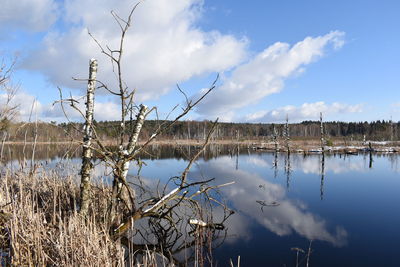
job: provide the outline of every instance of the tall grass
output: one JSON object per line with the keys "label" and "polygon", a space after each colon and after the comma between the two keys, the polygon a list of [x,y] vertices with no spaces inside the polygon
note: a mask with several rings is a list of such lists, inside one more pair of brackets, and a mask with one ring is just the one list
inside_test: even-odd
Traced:
{"label": "tall grass", "polygon": [[124,250],[120,243],[112,241],[108,234],[104,217],[108,198],[110,191],[108,187],[95,186],[94,195],[94,202],[90,211],[88,219],[82,218],[76,211],[79,193],[79,187],[71,176],[62,177],[54,171],[44,171],[32,173],[28,173],[21,171],[13,173],[5,171],[0,180],[0,205],[1,209],[0,220],[0,237],[1,259],[2,265],[23,266],[124,266]]}

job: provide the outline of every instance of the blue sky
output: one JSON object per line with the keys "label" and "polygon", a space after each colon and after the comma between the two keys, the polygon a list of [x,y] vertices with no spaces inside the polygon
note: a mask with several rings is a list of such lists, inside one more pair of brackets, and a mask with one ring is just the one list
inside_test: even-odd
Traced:
{"label": "blue sky", "polygon": [[[326,120],[367,121],[382,119],[400,121],[400,53],[398,48],[400,39],[400,1],[388,0],[321,1],[315,0],[248,1],[224,0],[146,0],[135,10],[133,27],[129,31],[125,49],[124,71],[127,84],[137,90],[136,102],[159,107],[159,117],[166,116],[172,107],[183,102],[183,96],[175,89],[178,82],[189,96],[195,97],[212,82],[216,74],[220,74],[217,87],[197,109],[189,115],[189,119],[214,119],[218,117],[223,121],[278,122],[283,121],[288,113],[290,121],[315,120],[322,111]],[[22,104],[20,119],[27,120],[32,101],[36,98],[37,115],[43,120],[65,120],[58,106],[51,105],[58,99],[57,86],[63,88],[64,94],[84,95],[85,84],[72,81],[71,76],[86,78],[89,58],[96,57],[99,61],[99,79],[112,86],[114,81],[110,65],[87,34],[87,28],[104,44],[115,45],[118,40],[118,29],[109,12],[112,8],[123,17],[135,2],[126,0],[63,0],[1,0],[0,21],[0,56],[7,59],[18,53],[18,65],[12,80],[21,85],[15,101]],[[96,97],[96,115],[97,120],[118,119],[118,100],[99,91]],[[71,112],[71,118],[79,120],[78,114]]]}

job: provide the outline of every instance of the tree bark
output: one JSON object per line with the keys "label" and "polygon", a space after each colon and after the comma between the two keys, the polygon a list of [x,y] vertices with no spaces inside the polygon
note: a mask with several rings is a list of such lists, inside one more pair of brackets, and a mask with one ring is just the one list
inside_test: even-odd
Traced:
{"label": "tree bark", "polygon": [[324,131],[323,127],[322,112],[320,112],[320,137],[322,153],[324,153],[325,144],[324,143]]}
{"label": "tree bark", "polygon": [[91,144],[93,128],[94,99],[94,95],[96,83],[97,66],[97,60],[91,58],[90,63],[88,84],[87,88],[86,111],[86,119],[84,127],[83,149],[82,156],[81,180],[80,205],[80,213],[86,216],[90,202],[90,184],[91,172],[93,168],[93,165],[91,161],[92,157],[92,153]]}
{"label": "tree bark", "polygon": [[148,110],[148,106],[142,105],[141,104],[139,113],[137,115],[136,120],[135,127],[130,135],[129,141],[125,150],[121,145],[119,153],[119,160],[116,167],[113,171],[114,175],[113,187],[110,214],[111,222],[115,216],[115,211],[117,207],[118,200],[122,191],[123,184],[126,180],[127,175],[129,170],[130,162],[129,158],[135,150],[136,145],[139,139],[139,135],[143,125],[145,121],[146,114]]}

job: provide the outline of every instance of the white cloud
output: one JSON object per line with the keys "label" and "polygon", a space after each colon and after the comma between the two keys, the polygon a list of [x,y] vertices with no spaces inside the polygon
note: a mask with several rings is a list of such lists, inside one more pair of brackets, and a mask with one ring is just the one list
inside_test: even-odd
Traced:
{"label": "white cloud", "polygon": [[252,114],[246,115],[246,121],[268,122],[280,122],[285,120],[287,115],[291,122],[297,121],[308,120],[314,120],[319,119],[320,111],[325,115],[323,116],[335,114],[357,113],[362,112],[363,105],[361,104],[351,105],[335,102],[329,105],[322,101],[318,102],[312,103],[305,103],[299,107],[294,106],[290,105],[278,108],[273,110],[267,111],[259,111]]}
{"label": "white cloud", "polygon": [[[35,97],[26,93],[22,92],[18,93],[16,93],[11,100],[8,107],[12,107],[17,106],[18,112],[16,119],[18,120],[27,121],[31,118],[31,120],[35,120],[36,116],[40,116],[43,110],[43,105],[39,102],[37,101]],[[0,106],[4,107],[6,103],[8,98],[7,94],[0,94]]]}
{"label": "white cloud", "polygon": [[[111,120],[116,120],[120,119],[120,108],[117,103],[109,101],[100,101],[95,98],[94,111],[94,119],[98,121]],[[64,121],[66,118],[64,113],[59,103],[55,105],[48,105],[44,107],[42,112],[43,118],[46,118],[46,120],[55,120],[59,121],[60,120]],[[82,116],[77,110],[70,107],[68,103],[64,103],[64,109],[67,115],[70,120],[83,120]],[[84,99],[80,99],[76,106],[78,108],[84,113],[85,112]],[[73,97],[76,99],[78,97]]]}
{"label": "white cloud", "polygon": [[[16,120],[21,121],[33,121],[37,118],[41,120],[49,121],[53,120],[60,121],[65,121],[67,120],[59,103],[54,105],[52,104],[44,104],[38,101],[36,97],[25,92],[18,92],[12,99],[9,105],[12,106],[18,106],[18,112]],[[120,119],[120,108],[118,104],[114,102],[95,99],[95,119],[99,121],[106,120],[116,120]],[[83,120],[79,112],[70,107],[68,103],[64,103],[64,109],[70,120]],[[3,107],[7,100],[7,94],[0,94],[0,106]],[[80,110],[84,112],[84,99],[81,98],[76,105]],[[72,96],[77,99],[80,97]]]}
{"label": "white cloud", "polygon": [[57,17],[57,5],[55,0],[1,0],[0,17],[0,30],[2,29],[6,30],[10,27],[17,28],[30,31],[41,31],[46,29],[52,25],[56,21]]}
{"label": "white cloud", "polygon": [[[197,75],[223,71],[236,65],[245,58],[247,42],[245,39],[238,39],[230,35],[224,35],[216,31],[206,32],[196,27],[196,23],[201,15],[202,0],[152,0],[145,1],[138,7],[133,16],[132,28],[128,31],[125,44],[125,56],[123,60],[124,76],[126,83],[131,89],[137,88],[137,100],[155,99],[166,92],[178,82],[185,81]],[[23,64],[25,68],[41,71],[47,75],[50,81],[58,85],[76,88],[79,84],[71,80],[71,76],[83,78],[87,76],[88,60],[94,57],[99,59],[99,69],[98,78],[109,85],[115,82],[114,75],[110,61],[102,54],[97,46],[87,33],[87,28],[103,45],[108,45],[113,49],[118,47],[120,31],[109,12],[113,9],[124,19],[133,5],[131,0],[112,1],[76,0],[66,0],[64,20],[69,27],[66,32],[52,32],[46,35],[43,45],[43,49],[32,54],[30,58]]]}
{"label": "white cloud", "polygon": [[291,47],[289,44],[278,42],[267,48],[248,62],[239,66],[233,71],[231,76],[223,81],[223,85],[215,90],[212,94],[201,103],[197,110],[198,113],[208,116],[218,116],[223,120],[229,120],[233,117],[234,111],[249,105],[256,103],[265,97],[271,94],[280,92],[284,85],[284,80],[300,72],[304,71],[304,66],[320,58],[324,53],[328,45],[331,44],[335,50],[339,48],[343,45],[344,32],[334,31],[322,36],[314,37],[308,37],[301,41]]}
{"label": "white cloud", "polygon": [[[212,92],[201,104],[196,111],[203,117],[219,116],[221,120],[230,121],[237,119],[237,110],[256,103],[268,95],[281,91],[284,85],[284,80],[304,71],[304,66],[323,56],[328,46],[338,50],[343,44],[344,32],[334,31],[322,36],[308,37],[292,46],[286,43],[277,42],[243,64],[248,54],[246,37],[242,39],[215,31],[204,31],[196,25],[202,15],[203,0],[152,0],[141,3],[133,15],[132,27],[128,32],[125,41],[125,56],[122,63],[125,82],[132,89],[137,89],[136,101],[153,100],[166,93],[178,83],[189,80],[194,77],[215,72],[227,72],[233,69],[230,77],[222,80],[223,84]],[[33,30],[45,30],[58,19],[62,27],[55,28],[44,36],[41,48],[33,52],[24,60],[22,67],[29,70],[35,70],[44,74],[54,85],[84,90],[86,86],[72,80],[71,77],[87,78],[88,60],[93,57],[99,59],[99,68],[98,79],[106,83],[111,89],[116,87],[115,74],[108,58],[101,54],[100,49],[87,33],[88,29],[101,43],[115,49],[119,46],[120,30],[110,13],[112,9],[123,18],[127,16],[134,3],[130,0],[67,0],[60,2],[53,0],[12,1],[6,0],[4,7],[0,14],[0,22]],[[113,111],[98,115],[105,118],[115,118]],[[45,113],[55,113],[54,109],[48,109]],[[113,110],[110,104],[104,107]],[[264,112],[252,116],[261,116]],[[18,14],[14,17],[7,14]]]}

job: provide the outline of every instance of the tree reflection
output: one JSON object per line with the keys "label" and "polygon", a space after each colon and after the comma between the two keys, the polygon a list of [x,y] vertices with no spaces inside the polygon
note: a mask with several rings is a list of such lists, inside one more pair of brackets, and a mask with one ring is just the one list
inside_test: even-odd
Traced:
{"label": "tree reflection", "polygon": [[324,186],[325,170],[325,153],[322,153],[321,164],[321,175],[320,192],[320,199],[323,200],[324,194]]}
{"label": "tree reflection", "polygon": [[278,153],[276,150],[274,153],[274,160],[273,164],[274,170],[274,178],[277,178],[278,170]]}
{"label": "tree reflection", "polygon": [[290,153],[287,153],[286,157],[285,158],[285,169],[286,181],[286,185],[288,192],[290,188],[290,184],[291,172],[292,172],[291,167]]}
{"label": "tree reflection", "polygon": [[[192,185],[198,185],[197,189],[187,187],[189,191],[184,193],[185,197],[179,199],[158,216],[144,218],[135,222],[135,226],[127,238],[122,239],[123,243],[131,253],[129,253],[133,258],[127,260],[134,264],[138,258],[146,256],[149,251],[154,252],[159,255],[163,255],[163,261],[167,261],[169,265],[185,266],[190,265],[195,262],[202,266],[213,265],[213,259],[212,254],[213,248],[222,244],[227,234],[226,221],[233,214],[232,210],[228,209],[219,196],[216,189],[226,185],[207,185],[200,181],[195,183],[193,180]],[[159,201],[159,196],[164,194],[163,191],[168,191],[170,186],[174,187],[175,179],[171,178],[165,187],[160,188],[160,183],[153,179],[145,178],[138,175],[134,177],[130,176],[130,181],[141,181],[138,183],[129,182],[135,190],[139,204],[150,200]],[[214,217],[214,213],[218,213],[218,217]],[[210,179],[206,182],[210,182],[215,179]],[[200,191],[207,194],[199,194]]]}
{"label": "tree reflection", "polygon": [[[249,171],[248,166],[246,170],[235,170],[235,161],[228,157],[220,157],[207,162],[199,163],[196,170],[191,173],[195,176],[203,174],[207,177],[218,177],[219,183],[223,183],[234,177],[236,182],[234,185],[227,187],[221,189],[222,195],[227,198],[230,207],[238,212],[235,217],[226,222],[228,228],[232,230],[237,236],[232,239],[239,240],[249,233],[251,225],[256,222],[272,232],[280,236],[284,236],[289,235],[294,232],[308,239],[326,241],[340,247],[346,243],[347,233],[342,227],[338,226],[335,231],[328,230],[326,221],[310,212],[302,202],[298,200],[292,200],[287,197],[284,189],[281,185],[272,183],[262,178],[259,174]],[[256,164],[266,164],[257,159],[248,161]]]}

